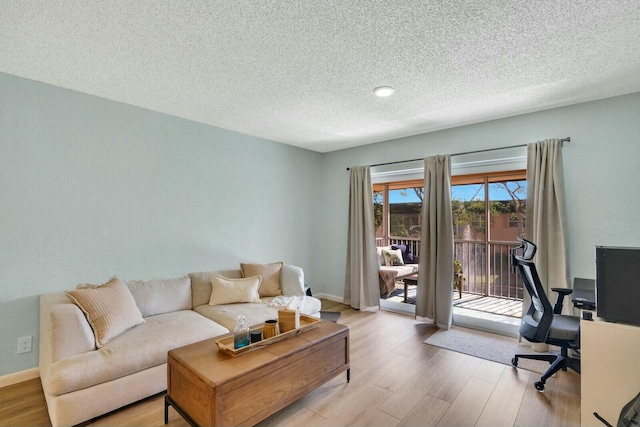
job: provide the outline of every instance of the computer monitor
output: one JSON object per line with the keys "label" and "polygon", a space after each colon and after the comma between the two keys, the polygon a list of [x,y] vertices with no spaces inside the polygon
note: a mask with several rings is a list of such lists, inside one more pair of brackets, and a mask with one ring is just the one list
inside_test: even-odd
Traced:
{"label": "computer monitor", "polygon": [[640,326],[640,248],[633,248],[596,246],[596,304],[597,316],[611,322],[618,322]]}
{"label": "computer monitor", "polygon": [[589,310],[591,311],[596,309],[595,290],[595,279],[578,278],[574,278],[573,289],[571,296],[574,307],[583,310]]}

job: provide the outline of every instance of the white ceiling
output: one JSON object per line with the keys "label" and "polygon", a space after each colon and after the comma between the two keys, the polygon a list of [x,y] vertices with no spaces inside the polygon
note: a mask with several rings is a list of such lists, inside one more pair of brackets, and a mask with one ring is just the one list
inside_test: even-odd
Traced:
{"label": "white ceiling", "polygon": [[[404,0],[174,0],[86,1],[78,0],[0,0],[0,71],[283,143],[324,152],[602,98],[640,91],[640,0]],[[376,98],[371,91],[379,85],[392,85],[397,91],[391,98]]]}

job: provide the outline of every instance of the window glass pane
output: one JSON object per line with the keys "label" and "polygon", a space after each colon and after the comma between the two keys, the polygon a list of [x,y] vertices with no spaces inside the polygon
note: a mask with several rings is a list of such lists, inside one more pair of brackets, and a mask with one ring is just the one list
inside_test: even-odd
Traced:
{"label": "window glass pane", "polygon": [[489,203],[491,212],[490,219],[490,239],[493,241],[508,242],[513,242],[517,241],[517,237],[524,237],[526,194],[526,180],[517,180],[512,181],[503,181],[493,182],[489,184]]}
{"label": "window glass pane", "polygon": [[390,236],[397,237],[420,237],[421,213],[421,208],[423,196],[423,191],[422,187],[410,187],[399,189],[389,189],[389,208],[390,230]]}
{"label": "window glass pane", "polygon": [[489,295],[502,298],[521,299],[523,289],[515,273],[510,267],[510,249],[517,241],[517,237],[524,237],[526,194],[526,180],[503,180],[489,183],[490,229],[490,269],[489,273],[490,279]]}
{"label": "window glass pane", "polygon": [[384,237],[384,220],[383,216],[384,194],[384,188],[377,190],[379,189],[374,188],[373,194],[374,212],[374,216],[375,232],[376,238],[380,238]]}
{"label": "window glass pane", "polygon": [[452,185],[452,209],[454,228],[454,239],[478,241],[484,241],[486,236],[485,203],[484,204],[485,192],[483,182],[476,184]]}

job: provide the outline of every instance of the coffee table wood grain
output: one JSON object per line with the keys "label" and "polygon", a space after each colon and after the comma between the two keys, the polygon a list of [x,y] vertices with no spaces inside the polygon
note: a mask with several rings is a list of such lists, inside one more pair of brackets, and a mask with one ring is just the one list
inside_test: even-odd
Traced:
{"label": "coffee table wood grain", "polygon": [[167,394],[165,398],[165,425],[168,421],[168,407],[172,406],[193,426],[223,426],[254,425],[345,371],[349,382],[349,330],[346,326],[323,320],[315,328],[234,358],[219,350],[214,338],[172,350],[168,354]]}

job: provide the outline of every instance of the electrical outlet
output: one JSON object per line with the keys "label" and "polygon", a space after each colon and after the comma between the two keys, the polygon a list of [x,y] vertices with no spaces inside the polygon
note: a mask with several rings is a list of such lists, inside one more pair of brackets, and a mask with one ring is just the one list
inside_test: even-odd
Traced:
{"label": "electrical outlet", "polygon": [[22,337],[18,339],[18,354],[31,352],[32,346],[32,336],[25,336],[27,337]]}

